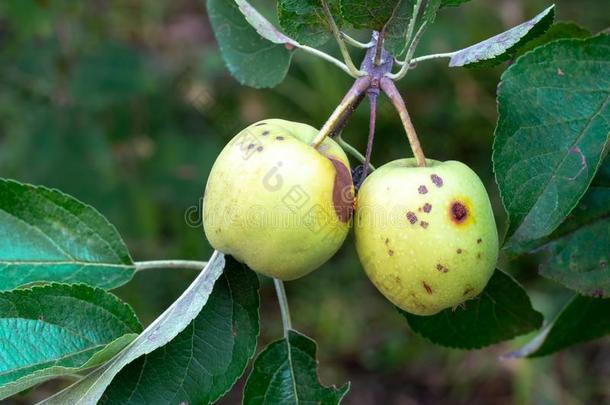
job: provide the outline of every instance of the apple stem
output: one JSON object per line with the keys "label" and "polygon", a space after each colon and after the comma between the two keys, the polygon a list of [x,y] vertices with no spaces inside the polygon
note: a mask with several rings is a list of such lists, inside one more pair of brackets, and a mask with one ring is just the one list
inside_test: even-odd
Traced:
{"label": "apple stem", "polygon": [[370,111],[369,130],[366,153],[362,177],[361,180],[363,181],[367,178],[369,168],[372,151],[373,144],[375,133],[376,120],[377,100],[379,89],[370,89],[367,93],[370,107]]}
{"label": "apple stem", "polygon": [[282,319],[284,334],[285,337],[288,337],[288,333],[292,328],[290,313],[288,305],[287,297],[283,282],[281,280],[274,278],[274,282]]}
{"label": "apple stem", "polygon": [[336,133],[336,128],[340,127],[345,124],[346,119],[351,115],[356,107],[362,99],[364,92],[369,88],[371,81],[370,77],[364,76],[356,80],[343,99],[333,112],[310,145],[317,149],[322,143],[326,137],[332,133]]}
{"label": "apple stem", "polygon": [[404,128],[414,156],[419,167],[426,167],[426,163],[425,156],[420,143],[406,106],[404,101],[393,81],[389,77],[385,77],[380,80],[380,86],[383,91],[390,99],[393,105],[398,112]]}

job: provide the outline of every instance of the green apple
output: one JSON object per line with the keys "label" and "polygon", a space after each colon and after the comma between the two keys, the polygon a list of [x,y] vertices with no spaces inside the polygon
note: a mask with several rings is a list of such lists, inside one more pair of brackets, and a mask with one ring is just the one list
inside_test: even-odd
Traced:
{"label": "green apple", "polygon": [[205,235],[212,246],[219,251],[229,254],[259,273],[283,280],[294,280],[318,268],[336,252],[344,241],[349,229],[354,205],[354,192],[348,159],[338,144],[328,137],[317,149],[309,145],[319,131],[305,124],[276,119],[269,119],[254,124],[237,134],[223,149],[213,166],[205,189],[203,213]]}
{"label": "green apple", "polygon": [[492,209],[486,190],[479,178],[468,166],[456,161],[441,162],[427,159],[427,167],[418,167],[414,159],[403,159],[391,162],[374,171],[364,182],[358,194],[354,224],[356,246],[359,258],[369,278],[385,297],[403,310],[418,315],[432,315],[446,308],[453,307],[479,294],[485,287],[495,268],[498,252],[498,236]]}

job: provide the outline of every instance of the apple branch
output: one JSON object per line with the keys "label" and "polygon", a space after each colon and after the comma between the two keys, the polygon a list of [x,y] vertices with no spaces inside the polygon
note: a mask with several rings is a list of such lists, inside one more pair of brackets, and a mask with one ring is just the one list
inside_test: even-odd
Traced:
{"label": "apple branch", "polygon": [[355,108],[362,98],[362,94],[369,88],[371,81],[370,77],[364,76],[356,80],[341,102],[336,108],[321,129],[316,137],[311,144],[314,148],[318,148],[327,136],[336,131],[336,129],[344,124],[346,119],[352,114]]}
{"label": "apple branch", "polygon": [[398,112],[413,153],[419,167],[425,167],[426,163],[425,156],[422,149],[417,135],[409,114],[404,101],[393,81],[387,77],[383,77],[380,82],[380,86],[383,91],[390,99],[393,105]]}

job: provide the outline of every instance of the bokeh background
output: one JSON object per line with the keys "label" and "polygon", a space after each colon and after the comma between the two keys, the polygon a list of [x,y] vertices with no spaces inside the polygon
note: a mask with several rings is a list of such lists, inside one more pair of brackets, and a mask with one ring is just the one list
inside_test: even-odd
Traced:
{"label": "bokeh background", "polygon": [[[175,258],[205,260],[211,252],[202,232],[198,208],[209,170],[222,146],[242,128],[259,119],[278,117],[321,126],[350,84],[350,79],[330,64],[297,53],[287,79],[275,89],[258,90],[242,87],[228,75],[209,25],[203,0],[0,0],[0,176],[61,189],[98,208],[119,229],[136,260]],[[320,270],[287,286],[295,328],[315,338],[319,344],[320,376],[324,384],[353,383],[346,404],[610,404],[610,341],[603,339],[539,360],[501,361],[497,357],[519,344],[523,339],[478,351],[465,352],[436,347],[410,332],[405,322],[368,282],[357,260],[350,237],[340,252]],[[495,91],[503,67],[482,70],[448,69],[442,60],[419,65],[400,85],[427,155],[440,160],[459,159],[476,169],[488,187],[500,224],[505,220],[493,179],[490,155],[496,116]],[[446,9],[424,38],[418,54],[448,51],[482,40],[535,15],[550,3],[542,0],[474,0],[459,9]],[[115,292],[132,304],[145,324],[162,312],[194,278],[193,271],[161,270],[138,274],[132,282]],[[537,309],[550,316],[569,298],[569,292],[537,276],[535,257],[503,264],[529,291]],[[378,164],[411,154],[397,116],[385,99],[380,104],[373,163]],[[610,3],[606,0],[556,0],[558,20],[573,20],[595,32],[610,26]],[[279,312],[271,283],[263,279],[260,347],[281,335]],[[363,104],[344,131],[344,138],[362,150],[366,140],[369,109]],[[52,381],[5,403],[29,404],[66,385],[65,381]],[[243,378],[221,403],[239,404]],[[274,16],[273,1],[253,1],[269,17]],[[363,52],[353,52],[358,61]],[[329,43],[328,52],[337,52]]]}

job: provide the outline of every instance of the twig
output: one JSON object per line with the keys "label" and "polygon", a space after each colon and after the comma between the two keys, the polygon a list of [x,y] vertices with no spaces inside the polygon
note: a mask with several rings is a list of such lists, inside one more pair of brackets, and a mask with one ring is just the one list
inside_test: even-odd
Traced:
{"label": "twig", "polygon": [[274,283],[278,300],[279,305],[282,319],[284,335],[286,337],[288,337],[288,333],[292,328],[290,313],[288,305],[287,297],[284,286],[283,282],[281,280],[274,278]]}
{"label": "twig", "polygon": [[381,88],[390,99],[393,105],[398,112],[404,128],[414,156],[419,167],[426,167],[426,160],[414,127],[404,101],[397,89],[393,81],[387,77],[381,79],[380,84]]}
{"label": "twig", "polygon": [[367,75],[356,80],[341,102],[336,108],[321,129],[316,137],[311,144],[314,148],[318,148],[325,138],[331,134],[338,126],[342,124],[353,111],[356,104],[361,100],[361,96],[368,88],[370,84],[370,79]]}

